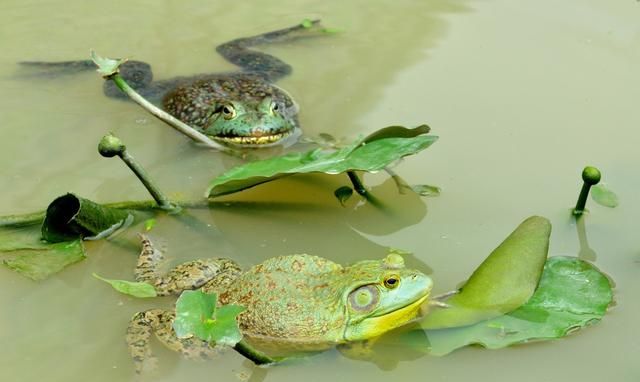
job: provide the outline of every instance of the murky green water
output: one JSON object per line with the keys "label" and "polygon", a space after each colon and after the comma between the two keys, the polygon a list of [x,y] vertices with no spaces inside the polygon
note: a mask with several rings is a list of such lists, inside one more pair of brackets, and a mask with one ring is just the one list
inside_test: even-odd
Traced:
{"label": "murky green water", "polygon": [[[341,35],[267,48],[296,67],[294,75],[280,82],[301,103],[303,128],[310,136],[321,132],[351,136],[390,124],[430,124],[441,140],[428,150],[396,168],[410,183],[430,183],[444,188],[440,198],[399,197],[382,175],[366,177],[378,195],[392,201],[397,214],[390,218],[369,207],[342,209],[331,194],[347,178],[303,177],[270,184],[227,199],[247,202],[194,213],[189,222],[164,217],[153,231],[164,239],[174,262],[204,256],[228,256],[248,265],[279,254],[308,252],[343,262],[383,256],[387,245],[415,252],[414,266],[433,269],[438,293],[453,288],[525,217],[538,213],[554,223],[550,255],[578,255],[580,249],[575,226],[568,213],[580,187],[579,172],[588,163],[601,168],[606,183],[619,194],[621,206],[613,211],[592,204],[586,227],[590,246],[597,252],[596,264],[615,279],[617,305],[600,324],[570,338],[495,351],[468,347],[441,359],[389,348],[385,370],[372,363],[347,359],[334,351],[270,369],[256,369],[232,351],[209,363],[183,360],[158,346],[159,370],[145,379],[167,381],[195,379],[277,381],[343,379],[367,381],[411,380],[456,381],[475,379],[502,381],[638,380],[640,343],[636,322],[640,315],[640,242],[636,233],[638,220],[640,96],[640,3],[633,1],[570,1],[566,2],[440,1],[307,1],[195,2],[147,1],[112,9],[81,1],[4,1],[0,7],[0,100],[1,214],[39,210],[56,196],[72,191],[100,202],[147,198],[142,188],[116,159],[103,159],[96,153],[97,140],[109,130],[119,135],[164,188],[174,195],[199,198],[211,178],[236,161],[199,149],[134,106],[104,98],[101,92],[102,80],[92,73],[54,80],[17,80],[16,61],[85,58],[90,47],[105,55],[128,56],[153,63],[156,79],[233,68],[213,53],[215,43],[291,25],[307,17],[322,17],[326,25],[345,29]],[[88,242],[89,259],[44,282],[35,283],[0,268],[0,376],[7,381],[131,380],[133,371],[122,337],[132,313],[172,301],[140,301],[121,296],[88,275],[94,272],[107,277],[130,279],[137,250],[111,242]]]}

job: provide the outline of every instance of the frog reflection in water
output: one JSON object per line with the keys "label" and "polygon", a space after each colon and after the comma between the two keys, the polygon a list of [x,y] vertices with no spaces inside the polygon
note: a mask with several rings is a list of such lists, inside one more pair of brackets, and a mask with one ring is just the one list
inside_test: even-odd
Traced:
{"label": "frog reflection in water", "polygon": [[[120,66],[121,76],[141,95],[161,105],[166,111],[187,124],[201,131],[220,143],[239,146],[260,147],[279,143],[286,138],[293,138],[299,134],[298,119],[298,107],[288,93],[272,83],[291,73],[291,66],[271,55],[250,49],[255,46],[290,41],[298,38],[318,36],[326,33],[318,20],[250,37],[236,39],[219,45],[216,49],[225,59],[241,68],[238,72],[207,74],[154,81],[150,65],[140,61],[129,61]],[[84,70],[95,66],[89,61],[69,61],[55,63],[33,62],[22,62],[23,65],[53,70],[68,71]],[[127,98],[111,81],[105,81],[105,95],[117,98]]]}
{"label": "frog reflection in water", "polygon": [[[247,309],[238,316],[238,323],[246,341],[260,348],[302,351],[318,351],[343,343],[373,338],[409,322],[417,316],[421,305],[427,301],[433,284],[431,279],[420,271],[405,268],[402,257],[392,253],[382,260],[364,260],[345,267],[323,258],[304,254],[271,258],[243,272],[236,263],[229,259],[208,259],[185,262],[163,275],[156,269],[163,257],[147,237],[141,235],[143,246],[135,271],[136,280],[152,284],[160,295],[179,295],[183,290],[201,289],[205,292],[219,294],[218,304],[239,304]],[[149,340],[152,333],[165,345],[188,356],[206,356],[215,353],[215,349],[208,343],[195,338],[178,339],[172,327],[175,312],[157,309],[137,313],[131,320],[127,333],[127,343],[138,372],[142,371],[146,362],[152,358]]]}

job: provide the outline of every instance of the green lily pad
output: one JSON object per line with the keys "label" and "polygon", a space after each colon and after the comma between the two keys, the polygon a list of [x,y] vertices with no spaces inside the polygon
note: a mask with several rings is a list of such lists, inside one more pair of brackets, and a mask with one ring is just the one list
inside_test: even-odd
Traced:
{"label": "green lily pad", "polygon": [[121,293],[133,296],[134,297],[143,298],[156,297],[157,293],[153,285],[149,284],[145,282],[133,282],[125,280],[121,280],[107,279],[100,276],[95,273],[91,274],[96,278],[100,280],[108,283],[116,290]]}
{"label": "green lily pad", "polygon": [[33,280],[42,280],[58,272],[64,268],[85,258],[84,248],[80,240],[56,243],[46,243],[40,239],[40,228],[37,224],[28,227],[12,228],[0,228],[0,256],[4,265],[13,270]]}
{"label": "green lily pad", "polygon": [[458,293],[446,301],[450,308],[437,308],[425,318],[421,325],[424,329],[433,329],[469,325],[480,321],[499,316],[514,310],[526,302],[533,294],[538,284],[547,255],[551,228],[550,222],[543,217],[533,216],[523,222],[493,251],[473,273]]}
{"label": "green lily pad", "polygon": [[605,314],[613,299],[612,287],[609,279],[590,263],[571,257],[552,257],[547,260],[538,288],[533,296],[523,305],[511,313],[469,326],[438,330],[428,330],[429,353],[433,355],[445,355],[456,349],[472,344],[478,344],[489,349],[496,349],[515,344],[537,340],[544,340],[560,338],[599,321]]}
{"label": "green lily pad", "polygon": [[110,208],[69,193],[55,199],[48,207],[42,227],[42,237],[49,242],[59,242],[73,240],[77,238],[96,239],[105,237],[124,225],[132,222],[133,218],[126,210]]}
{"label": "green lily pad", "polygon": [[612,191],[602,184],[598,184],[591,188],[591,196],[594,201],[599,204],[606,207],[613,208],[617,207],[619,203],[617,195]]}
{"label": "green lily pad", "polygon": [[173,324],[176,335],[180,338],[185,338],[193,336],[218,345],[235,346],[242,338],[242,334],[239,329],[236,318],[246,308],[236,305],[225,305],[220,307],[216,307],[217,301],[217,294],[207,294],[199,290],[194,291],[186,291],[181,294],[176,303],[176,317]]}
{"label": "green lily pad", "polygon": [[229,170],[212,181],[206,192],[205,197],[214,197],[236,192],[270,181],[286,176],[304,173],[318,173],[337,174],[349,171],[361,171],[374,172],[382,169],[405,156],[414,154],[428,147],[437,140],[437,136],[425,135],[429,130],[428,126],[424,125],[413,129],[396,126],[384,128],[348,146],[335,150],[316,149],[300,153],[292,153],[285,155],[248,163]]}

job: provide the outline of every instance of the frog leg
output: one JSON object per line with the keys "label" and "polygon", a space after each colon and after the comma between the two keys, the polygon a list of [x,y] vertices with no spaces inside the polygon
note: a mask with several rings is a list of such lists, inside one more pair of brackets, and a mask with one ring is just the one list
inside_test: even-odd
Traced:
{"label": "frog leg", "polygon": [[240,266],[232,260],[223,258],[194,260],[180,264],[165,274],[159,273],[157,269],[163,258],[161,251],[157,250],[147,236],[141,234],[142,248],[134,273],[136,281],[146,282],[154,286],[158,296],[177,295],[186,290],[192,290],[202,288],[206,292],[220,290],[231,283],[241,272]]}
{"label": "frog leg", "polygon": [[[28,76],[49,77],[55,77],[74,74],[90,70],[95,70],[96,66],[91,60],[78,60],[74,61],[49,62],[31,61],[18,62],[23,67],[29,69],[30,73]],[[150,65],[141,61],[132,60],[124,62],[120,67],[120,73],[130,86],[146,97],[153,97],[158,91],[150,86],[153,78],[153,74]],[[128,96],[118,89],[113,81],[105,81],[103,87],[104,94],[111,98],[128,99]]]}
{"label": "frog leg", "polygon": [[240,67],[245,71],[265,75],[267,80],[274,82],[281,78],[290,74],[292,70],[291,66],[274,56],[261,52],[249,49],[249,48],[260,45],[289,41],[303,37],[311,37],[325,34],[324,28],[320,27],[320,20],[314,20],[309,25],[301,23],[295,26],[266,33],[254,36],[236,39],[222,44],[216,47],[217,52],[223,56],[226,60]]}
{"label": "frog leg", "polygon": [[171,350],[176,351],[189,358],[200,358],[207,359],[219,353],[218,348],[210,345],[205,341],[193,337],[180,339],[176,336],[172,326],[175,316],[174,312],[158,309],[153,309],[142,312],[136,313],[131,320],[127,329],[126,340],[129,352],[135,364],[135,370],[138,374],[155,368],[157,361],[153,355],[151,350],[149,341],[152,333],[154,333],[157,339],[164,345]]}

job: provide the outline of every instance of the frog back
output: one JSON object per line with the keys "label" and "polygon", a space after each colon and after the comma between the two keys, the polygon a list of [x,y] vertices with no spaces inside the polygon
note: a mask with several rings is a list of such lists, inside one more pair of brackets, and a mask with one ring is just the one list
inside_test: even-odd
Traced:
{"label": "frog back", "polygon": [[342,341],[347,320],[345,308],[342,302],[342,293],[344,286],[341,280],[344,270],[342,266],[320,257],[303,254],[275,257],[255,266],[239,277],[237,281],[220,295],[220,303],[225,304],[236,303],[248,309],[239,316],[239,324],[242,331],[250,340],[286,344],[305,344],[312,347],[338,343]]}

